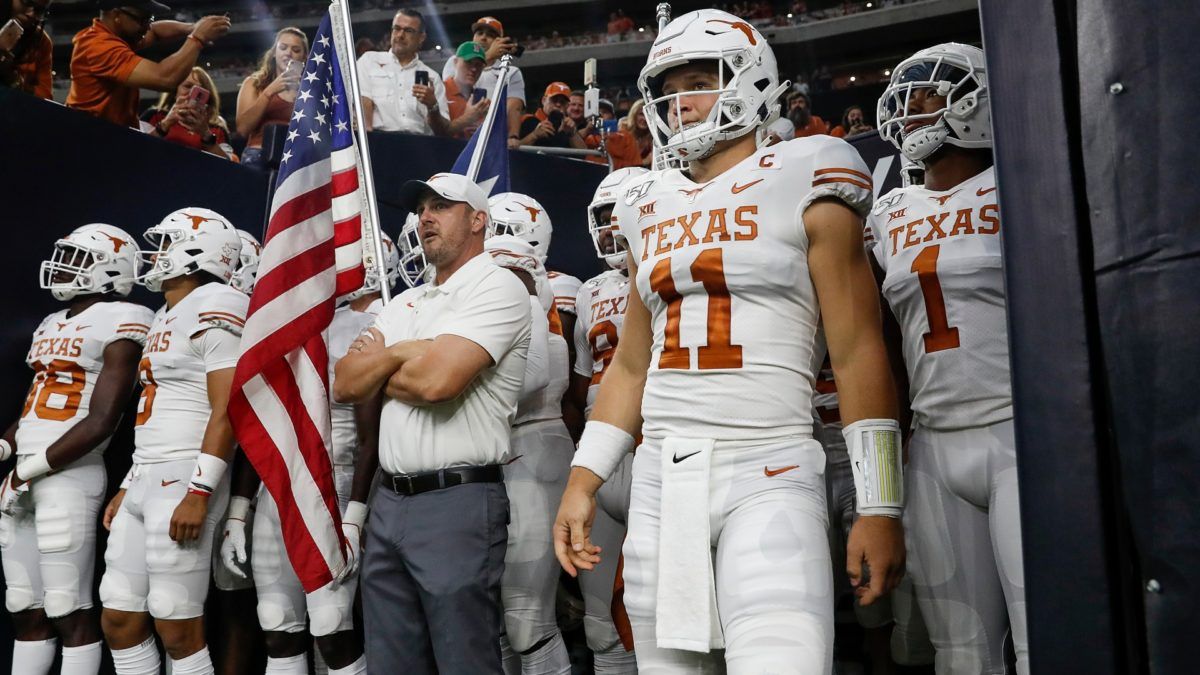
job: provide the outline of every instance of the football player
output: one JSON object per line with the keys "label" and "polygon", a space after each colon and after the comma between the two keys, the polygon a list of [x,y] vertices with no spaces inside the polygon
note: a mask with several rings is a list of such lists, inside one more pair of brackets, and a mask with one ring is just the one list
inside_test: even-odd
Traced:
{"label": "football player", "polygon": [[49,672],[56,655],[56,637],[62,639],[62,674],[74,675],[94,674],[100,669],[102,632],[93,605],[92,586],[96,539],[95,525],[107,484],[103,455],[136,382],[137,366],[153,314],[148,308],[119,300],[130,292],[139,269],[138,246],[124,230],[103,223],[81,226],[55,243],[52,258],[41,265],[40,285],[69,306],[46,317],[36,329],[26,361],[35,374],[20,417],[0,439],[0,461],[16,453],[17,464],[0,485],[0,550],[7,587],[6,602],[15,630],[11,672],[37,675]]}
{"label": "football player", "polygon": [[624,558],[625,604],[632,624],[638,668],[647,672],[828,673],[832,666],[833,626],[832,585],[821,445],[813,439],[812,394],[818,362],[817,330],[823,325],[841,397],[848,451],[855,464],[858,518],[851,532],[846,565],[861,602],[867,606],[891,591],[903,573],[902,487],[895,393],[881,332],[877,292],[863,247],[862,220],[872,204],[871,175],[856,150],[838,138],[816,136],[760,148],[763,129],[777,116],[781,91],[775,59],[765,39],[754,27],[726,12],[708,9],[682,14],[661,31],[638,80],[658,147],[682,166],[642,175],[625,187],[612,216],[628,241],[630,289],[623,330],[579,445],[555,527],[556,550],[569,574],[595,566],[602,552],[589,539],[597,490],[629,452],[640,429],[644,439],[635,456]]}
{"label": "football player", "polygon": [[[611,268],[584,283],[579,290],[575,304],[578,314],[574,335],[576,357],[571,378],[569,396],[585,417],[590,415],[601,380],[617,346],[629,290],[625,242],[610,221],[611,214],[626,181],[646,173],[645,169],[632,167],[612,172],[599,184],[587,211],[589,233],[598,257]],[[598,675],[636,673],[634,653],[627,650],[612,614],[614,589],[617,579],[618,560],[612,556],[578,579],[585,601],[585,635],[594,656],[594,669]],[[615,472],[597,493],[598,510],[591,531],[591,540],[604,550],[617,551],[624,539],[633,455],[627,455]]]}
{"label": "football player", "polygon": [[534,280],[534,294],[540,293],[545,305],[531,295],[535,313],[534,336],[546,343],[545,358],[539,358],[536,340],[530,344],[525,383],[513,425],[510,462],[503,469],[511,510],[508,543],[501,586],[507,641],[520,658],[523,675],[569,675],[571,662],[554,613],[559,576],[551,536],[555,505],[565,486],[574,445],[563,421],[562,400],[568,384],[569,354],[552,285],[543,266],[551,228],[549,215],[535,199],[518,193],[502,193],[489,198],[489,235],[486,245],[500,265],[521,268]]}
{"label": "football player", "polygon": [[[321,657],[333,675],[365,674],[365,660],[361,641],[355,632],[353,607],[357,583],[357,555],[367,511],[366,504],[372,470],[365,481],[356,479],[360,432],[355,405],[332,403],[330,410],[333,476],[347,540],[353,560],[339,580],[306,594],[286,554],[278,508],[269,492],[259,489],[259,482],[252,472],[235,486],[221,548],[223,564],[231,574],[242,575],[247,556],[247,529],[253,529],[253,555],[249,556],[258,600],[258,618],[265,635],[268,656],[266,671],[268,675],[307,674],[308,635],[314,636]],[[335,310],[328,332],[330,378],[337,360],[345,355],[351,343],[373,322],[382,304],[382,285],[392,288],[399,277],[399,255],[394,242],[381,232],[385,268],[384,275],[368,266],[363,287],[343,297],[344,303]],[[252,495],[259,493],[252,528],[247,527]],[[377,433],[377,418],[369,433]]]}
{"label": "football player", "polygon": [[882,291],[900,327],[915,428],[910,439],[907,484],[910,494],[919,495],[905,515],[914,587],[936,652],[935,665],[939,673],[1003,673],[1005,631],[1011,628],[1018,673],[1028,673],[1023,576],[1000,221],[991,148],[990,110],[983,51],[972,46],[948,42],[919,52],[897,65],[877,107],[880,134],[912,161],[924,166],[924,184],[897,189],[880,198],[868,221],[874,256],[884,273]]}
{"label": "football player", "polygon": [[142,388],[135,425],[135,446],[132,469],[106,510],[105,521],[110,530],[100,591],[103,628],[118,674],[158,673],[159,657],[153,634],[160,637],[176,675],[214,672],[205,639],[203,613],[209,586],[214,536],[229,499],[226,469],[234,451],[234,437],[226,409],[249,298],[228,285],[240,257],[241,239],[225,217],[205,208],[189,207],[175,211],[147,230],[149,268],[137,280],[152,292],[162,292],[165,303],[154,316],[138,370]]}

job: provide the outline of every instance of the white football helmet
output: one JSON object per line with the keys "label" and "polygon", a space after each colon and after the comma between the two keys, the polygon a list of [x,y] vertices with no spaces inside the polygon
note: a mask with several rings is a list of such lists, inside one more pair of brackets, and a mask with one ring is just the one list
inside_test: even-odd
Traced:
{"label": "white football helmet", "polygon": [[[644,111],[656,144],[667,158],[685,161],[700,159],[711,153],[717,142],[741,137],[773,122],[779,114],[779,98],[790,83],[779,83],[777,63],[771,47],[755,27],[733,15],[716,9],[702,9],[685,14],[671,21],[660,33],[650,49],[650,55],[638,78],[638,86],[646,103]],[[662,90],[664,75],[669,69],[697,61],[716,61],[719,87],[715,90],[685,91],[664,95]],[[668,114],[673,105],[676,109],[676,118],[680,117],[680,101],[683,96],[714,93],[720,96],[705,120],[680,129],[671,128]]]}
{"label": "white football helmet", "polygon": [[649,171],[640,167],[629,167],[612,172],[601,181],[587,210],[587,218],[589,233],[598,257],[605,261],[611,269],[624,270],[627,265],[627,242],[618,225],[610,223],[607,218],[601,223],[599,213],[603,209],[613,207],[623,193],[621,187],[628,181]]}
{"label": "white football helmet", "polygon": [[139,250],[135,240],[123,230],[111,225],[98,223],[81,226],[55,242],[52,258],[42,262],[40,269],[40,287],[51,291],[54,297],[61,301],[68,301],[79,295],[114,293],[120,296],[128,296],[138,274],[140,263]]}
{"label": "white football helmet", "polygon": [[[387,286],[390,289],[394,287],[400,275],[401,257],[396,245],[386,233],[380,231],[381,242],[384,250],[384,261]],[[362,297],[367,294],[381,292],[380,276],[376,267],[367,265],[364,283],[362,287],[344,296],[343,300],[348,302]],[[374,246],[369,240],[364,240],[364,246]]]}
{"label": "white football helmet", "polygon": [[169,214],[158,224],[148,229],[144,235],[151,248],[140,254],[149,267],[136,281],[153,292],[161,291],[162,281],[202,271],[207,272],[227,283],[232,279],[233,273],[240,261],[241,239],[233,225],[223,216],[211,210],[198,207],[188,207]]}
{"label": "white football helmet", "polygon": [[547,258],[553,230],[551,221],[547,212],[538,201],[524,194],[509,192],[495,195],[488,199],[490,220],[487,233],[488,237],[505,234],[513,235],[531,244],[543,265]]}
{"label": "white football helmet", "polygon": [[415,287],[430,280],[435,270],[428,262],[423,251],[423,246],[419,233],[419,217],[414,213],[408,216],[398,238],[397,245],[399,255],[397,267],[400,278],[411,288]]}
{"label": "white football helmet", "polygon": [[238,228],[237,232],[241,240],[241,248],[238,265],[230,282],[231,286],[247,295],[251,295],[256,279],[262,247],[259,241],[251,234]]}
{"label": "white football helmet", "polygon": [[[946,143],[964,148],[992,148],[992,136],[985,62],[983,51],[974,46],[956,43],[946,43],[920,51],[903,61],[892,70],[890,83],[879,100],[877,110],[878,132],[911,160],[923,161]],[[910,110],[913,91],[927,90],[946,99],[944,108],[928,113]]]}

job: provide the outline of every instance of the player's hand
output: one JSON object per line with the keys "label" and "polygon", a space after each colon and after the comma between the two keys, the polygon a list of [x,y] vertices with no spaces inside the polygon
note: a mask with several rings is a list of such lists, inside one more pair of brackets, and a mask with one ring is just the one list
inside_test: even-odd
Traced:
{"label": "player's hand", "polygon": [[169,535],[172,540],[181,545],[195,541],[200,538],[208,508],[209,497],[189,492],[184,497],[174,511],[170,520]]}
{"label": "player's hand", "polygon": [[11,516],[16,515],[19,510],[18,504],[21,497],[29,491],[29,483],[27,482],[16,484],[15,468],[9,472],[0,485],[0,513]]}
{"label": "player's hand", "polygon": [[112,523],[120,508],[126,493],[126,489],[120,489],[109,502],[105,509],[103,517],[102,523],[106,530],[111,531]]}
{"label": "player's hand", "polygon": [[242,567],[247,561],[245,521],[239,518],[226,518],[222,542],[220,549],[220,556],[226,569],[242,579],[248,578]]}
{"label": "player's hand", "polygon": [[859,515],[852,527],[847,544],[846,570],[860,605],[868,606],[889,593],[899,584],[905,569],[905,552],[903,528],[900,519],[883,516],[873,516]]}
{"label": "player's hand", "polygon": [[562,498],[554,526],[553,537],[556,556],[564,570],[573,577],[578,576],[578,570],[592,570],[600,561],[601,548],[590,542],[590,533],[595,517],[596,505],[595,492],[599,485],[599,478],[584,469],[573,469]]}
{"label": "player's hand", "polygon": [[231,22],[228,16],[214,15],[208,15],[195,22],[192,34],[206,44],[210,44],[217,39],[224,36],[229,30],[231,26]]}

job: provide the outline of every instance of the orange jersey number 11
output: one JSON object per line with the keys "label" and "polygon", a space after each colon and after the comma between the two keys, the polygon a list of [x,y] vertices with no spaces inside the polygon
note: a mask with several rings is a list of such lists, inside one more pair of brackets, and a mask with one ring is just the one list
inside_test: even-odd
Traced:
{"label": "orange jersey number 11", "polygon": [[[698,347],[697,364],[699,369],[734,369],[742,367],[742,346],[731,344],[731,297],[725,280],[722,249],[707,249],[700,253],[690,267],[692,279],[703,287],[708,296],[707,311],[707,345]],[[686,369],[690,367],[690,349],[680,347],[680,328],[683,296],[678,292],[671,271],[671,257],[658,260],[651,272],[650,286],[667,304],[667,316],[663,349],[660,355],[658,367],[662,369]]]}
{"label": "orange jersey number 11", "polygon": [[925,353],[930,353],[960,347],[960,342],[958,328],[949,326],[943,294],[937,272],[937,264],[941,245],[932,245],[922,250],[912,263],[911,271],[917,274],[926,309],[929,331],[923,335]]}

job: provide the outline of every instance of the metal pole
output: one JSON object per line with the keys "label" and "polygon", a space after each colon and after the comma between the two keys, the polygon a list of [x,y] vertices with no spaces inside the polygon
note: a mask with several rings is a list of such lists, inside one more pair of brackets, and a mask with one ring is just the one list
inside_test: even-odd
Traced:
{"label": "metal pole", "polygon": [[[361,185],[366,206],[374,259],[374,267],[380,281],[380,290],[383,303],[387,304],[391,298],[391,290],[387,285],[386,265],[381,233],[381,225],[376,198],[372,165],[366,132],[366,124],[362,109],[356,61],[353,57],[354,38],[346,0],[332,0],[330,7],[331,19],[336,24],[334,37],[339,61],[342,65],[343,82],[349,85],[349,106],[355,119],[352,132],[357,140]],[[341,37],[340,44],[338,38],[339,33]]]}
{"label": "metal pole", "polygon": [[[663,33],[662,32],[671,20],[672,12],[670,3],[663,3],[657,4],[656,11],[656,16],[659,34]],[[658,170],[667,169],[669,165],[664,154],[660,150],[656,140],[657,136],[652,133],[653,157],[652,161],[654,169]]]}
{"label": "metal pole", "polygon": [[486,115],[483,124],[476,134],[477,141],[468,167],[467,176],[472,182],[476,181],[488,137],[491,131],[495,118],[498,113],[497,105],[506,105],[506,101],[496,101],[506,83],[510,70],[512,55],[506,54],[501,59],[500,73],[491,93],[491,107]]}

